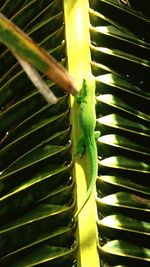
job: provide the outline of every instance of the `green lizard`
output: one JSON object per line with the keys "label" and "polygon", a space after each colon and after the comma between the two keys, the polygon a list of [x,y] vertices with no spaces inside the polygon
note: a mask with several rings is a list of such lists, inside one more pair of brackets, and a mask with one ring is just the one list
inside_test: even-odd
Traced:
{"label": "green lizard", "polygon": [[95,102],[95,81],[94,77],[90,77],[85,80],[83,80],[81,91],[78,95],[75,96],[77,102],[80,106],[79,107],[79,125],[82,133],[82,137],[79,140],[77,144],[77,150],[76,154],[80,154],[81,157],[86,150],[87,152],[89,157],[90,167],[89,187],[88,187],[85,200],[83,204],[80,209],[76,212],[75,217],[77,217],[80,212],[83,208],[89,199],[93,190],[96,181],[98,169],[98,156],[97,152],[96,139],[100,136],[100,132],[94,132],[96,123]]}

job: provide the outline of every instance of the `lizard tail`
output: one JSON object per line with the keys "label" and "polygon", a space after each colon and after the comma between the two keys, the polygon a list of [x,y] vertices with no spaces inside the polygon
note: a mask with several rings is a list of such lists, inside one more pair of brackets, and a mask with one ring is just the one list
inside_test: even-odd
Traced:
{"label": "lizard tail", "polygon": [[90,175],[88,181],[89,179],[89,185],[87,190],[86,197],[84,202],[77,212],[76,212],[74,217],[76,218],[84,207],[88,201],[93,191],[96,182],[98,171],[97,157],[98,158],[97,152],[97,148],[96,144],[95,139],[91,140],[89,141],[91,142],[88,142],[87,148],[89,156],[90,166]]}

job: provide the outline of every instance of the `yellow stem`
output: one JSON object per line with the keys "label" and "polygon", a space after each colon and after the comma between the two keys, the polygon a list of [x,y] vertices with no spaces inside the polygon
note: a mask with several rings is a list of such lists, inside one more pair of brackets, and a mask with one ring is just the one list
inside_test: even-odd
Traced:
{"label": "yellow stem", "polygon": [[[78,91],[80,88],[84,77],[85,78],[91,74],[91,66],[90,45],[89,22],[89,7],[88,0],[64,0],[64,4],[65,22],[67,51],[68,59],[68,66],[69,72],[76,81],[78,86]],[[96,210],[95,197],[93,193],[90,199],[87,204],[79,215],[78,220],[78,241],[79,245],[78,262],[78,267],[99,267],[99,258],[97,248],[97,237],[96,214]],[[85,198],[87,187],[86,189],[85,174],[82,167],[87,166],[87,158],[80,159],[76,156],[75,161],[74,174],[76,179],[77,187],[77,204],[80,208]],[[71,115],[72,131],[72,136],[79,138],[80,131],[77,118],[78,116],[78,110],[73,97],[71,97],[71,103],[72,111]],[[75,153],[76,141],[77,141],[74,137],[73,142],[74,145],[73,150],[73,154]]]}

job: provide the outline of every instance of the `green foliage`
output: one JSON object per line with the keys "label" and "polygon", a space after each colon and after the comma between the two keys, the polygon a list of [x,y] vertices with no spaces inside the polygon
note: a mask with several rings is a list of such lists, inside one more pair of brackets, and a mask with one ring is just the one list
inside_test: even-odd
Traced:
{"label": "green foliage", "polygon": [[[48,266],[71,266],[75,260],[76,246],[72,224],[70,224],[74,209],[73,196],[74,180],[71,178],[72,172],[70,134],[70,129],[68,96],[60,88],[43,76],[44,80],[51,88],[58,98],[58,103],[55,105],[49,105],[37,91],[8,49],[2,45],[0,47],[1,55],[0,74],[1,72],[0,105],[0,173],[0,266],[37,266],[41,265]],[[0,2],[1,12],[14,22],[31,37],[59,61],[63,64],[66,60],[64,36],[63,17],[63,9],[61,1],[57,0],[53,1],[16,1],[12,6],[12,1]]]}
{"label": "green foliage", "polygon": [[150,184],[149,180],[150,174],[150,117],[149,108],[150,100],[149,85],[150,65],[149,58],[150,54],[149,33],[150,22],[149,17],[144,16],[141,12],[136,10],[136,5],[127,6],[118,1],[111,0],[90,1],[91,41],[92,69],[97,81],[97,127],[101,132],[101,136],[98,141],[99,159],[99,176],[97,182],[97,188],[98,196],[97,200],[98,214],[98,228],[100,240],[99,246],[99,250],[102,266],[107,263],[111,266],[118,264],[124,264],[127,266],[149,266],[150,262],[150,249],[149,245],[150,223],[149,217],[150,207],[149,203],[150,189]]}

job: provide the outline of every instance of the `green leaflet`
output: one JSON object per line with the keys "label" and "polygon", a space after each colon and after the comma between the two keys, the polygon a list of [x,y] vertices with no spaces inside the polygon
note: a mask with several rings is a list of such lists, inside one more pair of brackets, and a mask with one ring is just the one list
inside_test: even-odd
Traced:
{"label": "green leaflet", "polygon": [[132,193],[122,192],[117,192],[116,194],[112,194],[101,198],[100,203],[105,205],[106,204],[112,206],[119,206],[125,208],[138,209],[136,210],[140,209],[144,211],[144,210],[149,213],[150,209],[150,204],[148,198],[147,199],[143,197],[139,197],[138,195],[130,194]]}
{"label": "green leaflet", "polygon": [[107,244],[100,248],[101,257],[106,260],[106,258],[109,263],[117,264],[118,261],[122,263],[126,264],[130,266],[135,263],[137,267],[138,266],[148,266],[150,261],[150,249],[143,247],[138,246],[121,240],[114,240],[107,243]]}
{"label": "green leaflet", "polygon": [[[26,124],[31,125],[27,128],[24,128],[24,125],[22,125],[17,129],[19,133],[19,136],[21,133],[21,137],[17,138],[17,131],[13,133],[14,135],[7,138],[6,138],[5,142],[10,141],[11,137],[15,136],[16,140],[13,141],[2,149],[0,154],[2,165],[2,166],[6,164],[4,159],[8,158],[8,163],[12,162],[14,160],[20,156],[26,153],[30,150],[31,150],[35,147],[43,144],[43,139],[46,140],[45,143],[47,142],[48,143],[50,138],[49,137],[54,135],[57,131],[65,130],[68,126],[68,111],[64,114],[62,114],[51,117],[42,121],[32,125],[33,120],[27,122]],[[18,151],[17,149],[18,145],[19,146],[23,148]],[[61,128],[61,124],[62,122],[63,126]],[[22,130],[20,134],[20,129],[21,131],[23,127],[23,132]],[[39,136],[36,139],[35,136]],[[6,143],[4,142],[3,146]],[[12,153],[11,155],[8,153]]]}
{"label": "green leaflet", "polygon": [[[70,178],[72,166],[59,166],[54,170],[50,170],[46,166],[42,168],[44,169],[39,170],[33,174],[31,178],[22,182],[12,190],[4,195],[4,196],[0,198],[0,217],[1,223],[8,221],[14,218],[24,211],[29,208],[32,203],[40,201],[45,198],[50,198],[52,203],[56,203],[63,204],[71,197],[71,191],[73,187],[74,183],[71,179],[69,185],[68,182]],[[11,209],[13,205],[13,210]],[[22,201],[19,200],[22,198]]]}
{"label": "green leaflet", "polygon": [[[32,175],[36,172],[41,168],[45,168],[45,166],[50,166],[48,167],[49,171],[50,171],[56,168],[59,164],[63,164],[64,161],[69,161],[69,153],[68,147],[45,145],[46,146],[39,147],[36,149],[28,153],[24,156],[10,165],[2,174],[0,178],[1,194],[5,193],[13,187],[19,185],[17,184],[24,182],[27,178],[25,177],[31,177],[27,174],[31,171]],[[59,157],[59,160],[56,158]],[[21,176],[22,178],[19,177]]]}
{"label": "green leaflet", "polygon": [[108,195],[98,200],[97,199],[98,210],[99,214],[104,216],[116,213],[122,214],[123,212],[124,216],[132,216],[140,220],[142,216],[142,220],[150,221],[149,220],[150,207],[149,198],[144,197],[127,192],[121,192],[121,191],[116,193]]}
{"label": "green leaflet", "polygon": [[[128,117],[131,118],[136,121],[144,124],[149,125],[150,116],[149,115],[142,112],[133,108],[134,107],[130,105],[131,99],[131,95],[129,100],[125,99],[126,101],[126,102],[121,100],[121,99],[112,94],[104,94],[97,97],[97,111],[98,109],[101,113],[103,109],[107,110],[108,108],[108,111],[113,113],[115,111],[124,114]],[[149,103],[149,99],[147,98],[148,101],[147,104]],[[132,96],[132,91],[131,94]],[[136,106],[136,103],[135,104]]]}
{"label": "green leaflet", "polygon": [[100,221],[100,225],[107,228],[108,227],[113,228],[124,231],[124,230],[136,232],[138,234],[142,233],[143,235],[146,234],[150,234],[150,224],[147,222],[137,220],[133,218],[128,217],[121,215],[111,215],[104,218]]}
{"label": "green leaflet", "polygon": [[121,156],[113,156],[111,157],[110,157],[100,161],[100,165],[103,167],[113,168],[120,169],[128,171],[134,171],[141,172],[141,171],[146,174],[149,174],[150,172],[150,168],[149,164],[145,163],[146,162],[141,162],[134,160],[130,158],[128,158]]}
{"label": "green leaflet", "polygon": [[134,132],[136,134],[143,135],[148,138],[150,130],[145,126],[139,123],[137,123],[128,119],[124,118],[117,114],[111,114],[106,116],[105,116],[99,119],[98,118],[98,123],[103,125],[106,126],[104,125],[111,127],[115,127],[113,128],[119,129],[123,131],[125,131]]}
{"label": "green leaflet", "polygon": [[150,152],[149,148],[145,146],[145,147],[138,143],[126,138],[126,137],[120,135],[110,134],[109,135],[105,135],[99,138],[98,142],[102,152],[100,152],[104,154],[102,155],[111,155],[111,149],[113,155],[114,151],[120,151],[120,154],[125,154],[123,155],[129,154],[130,157],[133,153],[133,156],[136,152],[136,157],[137,157],[139,153],[139,157],[142,161],[143,157],[148,162],[150,158]]}
{"label": "green leaflet", "polygon": [[103,237],[111,240],[116,239],[120,239],[125,240],[132,243],[140,246],[149,247],[150,235],[150,226],[149,222],[143,221],[139,219],[139,220],[119,214],[114,214],[104,218],[100,221],[98,221],[98,226],[100,235]]}
{"label": "green leaflet", "polygon": [[[104,195],[107,194],[114,192],[117,190],[120,191],[118,190],[124,191],[129,190],[135,193],[140,193],[148,197],[150,194],[149,186],[148,188],[144,183],[144,181],[146,185],[147,178],[146,175],[144,180],[144,175],[140,175],[139,179],[138,176],[132,175],[131,176],[127,178],[127,177],[122,175],[122,176],[118,174],[119,175],[101,175],[100,178],[99,176],[97,181],[98,187],[99,188],[101,188],[101,193],[102,191]],[[142,184],[141,182],[142,179]]]}

